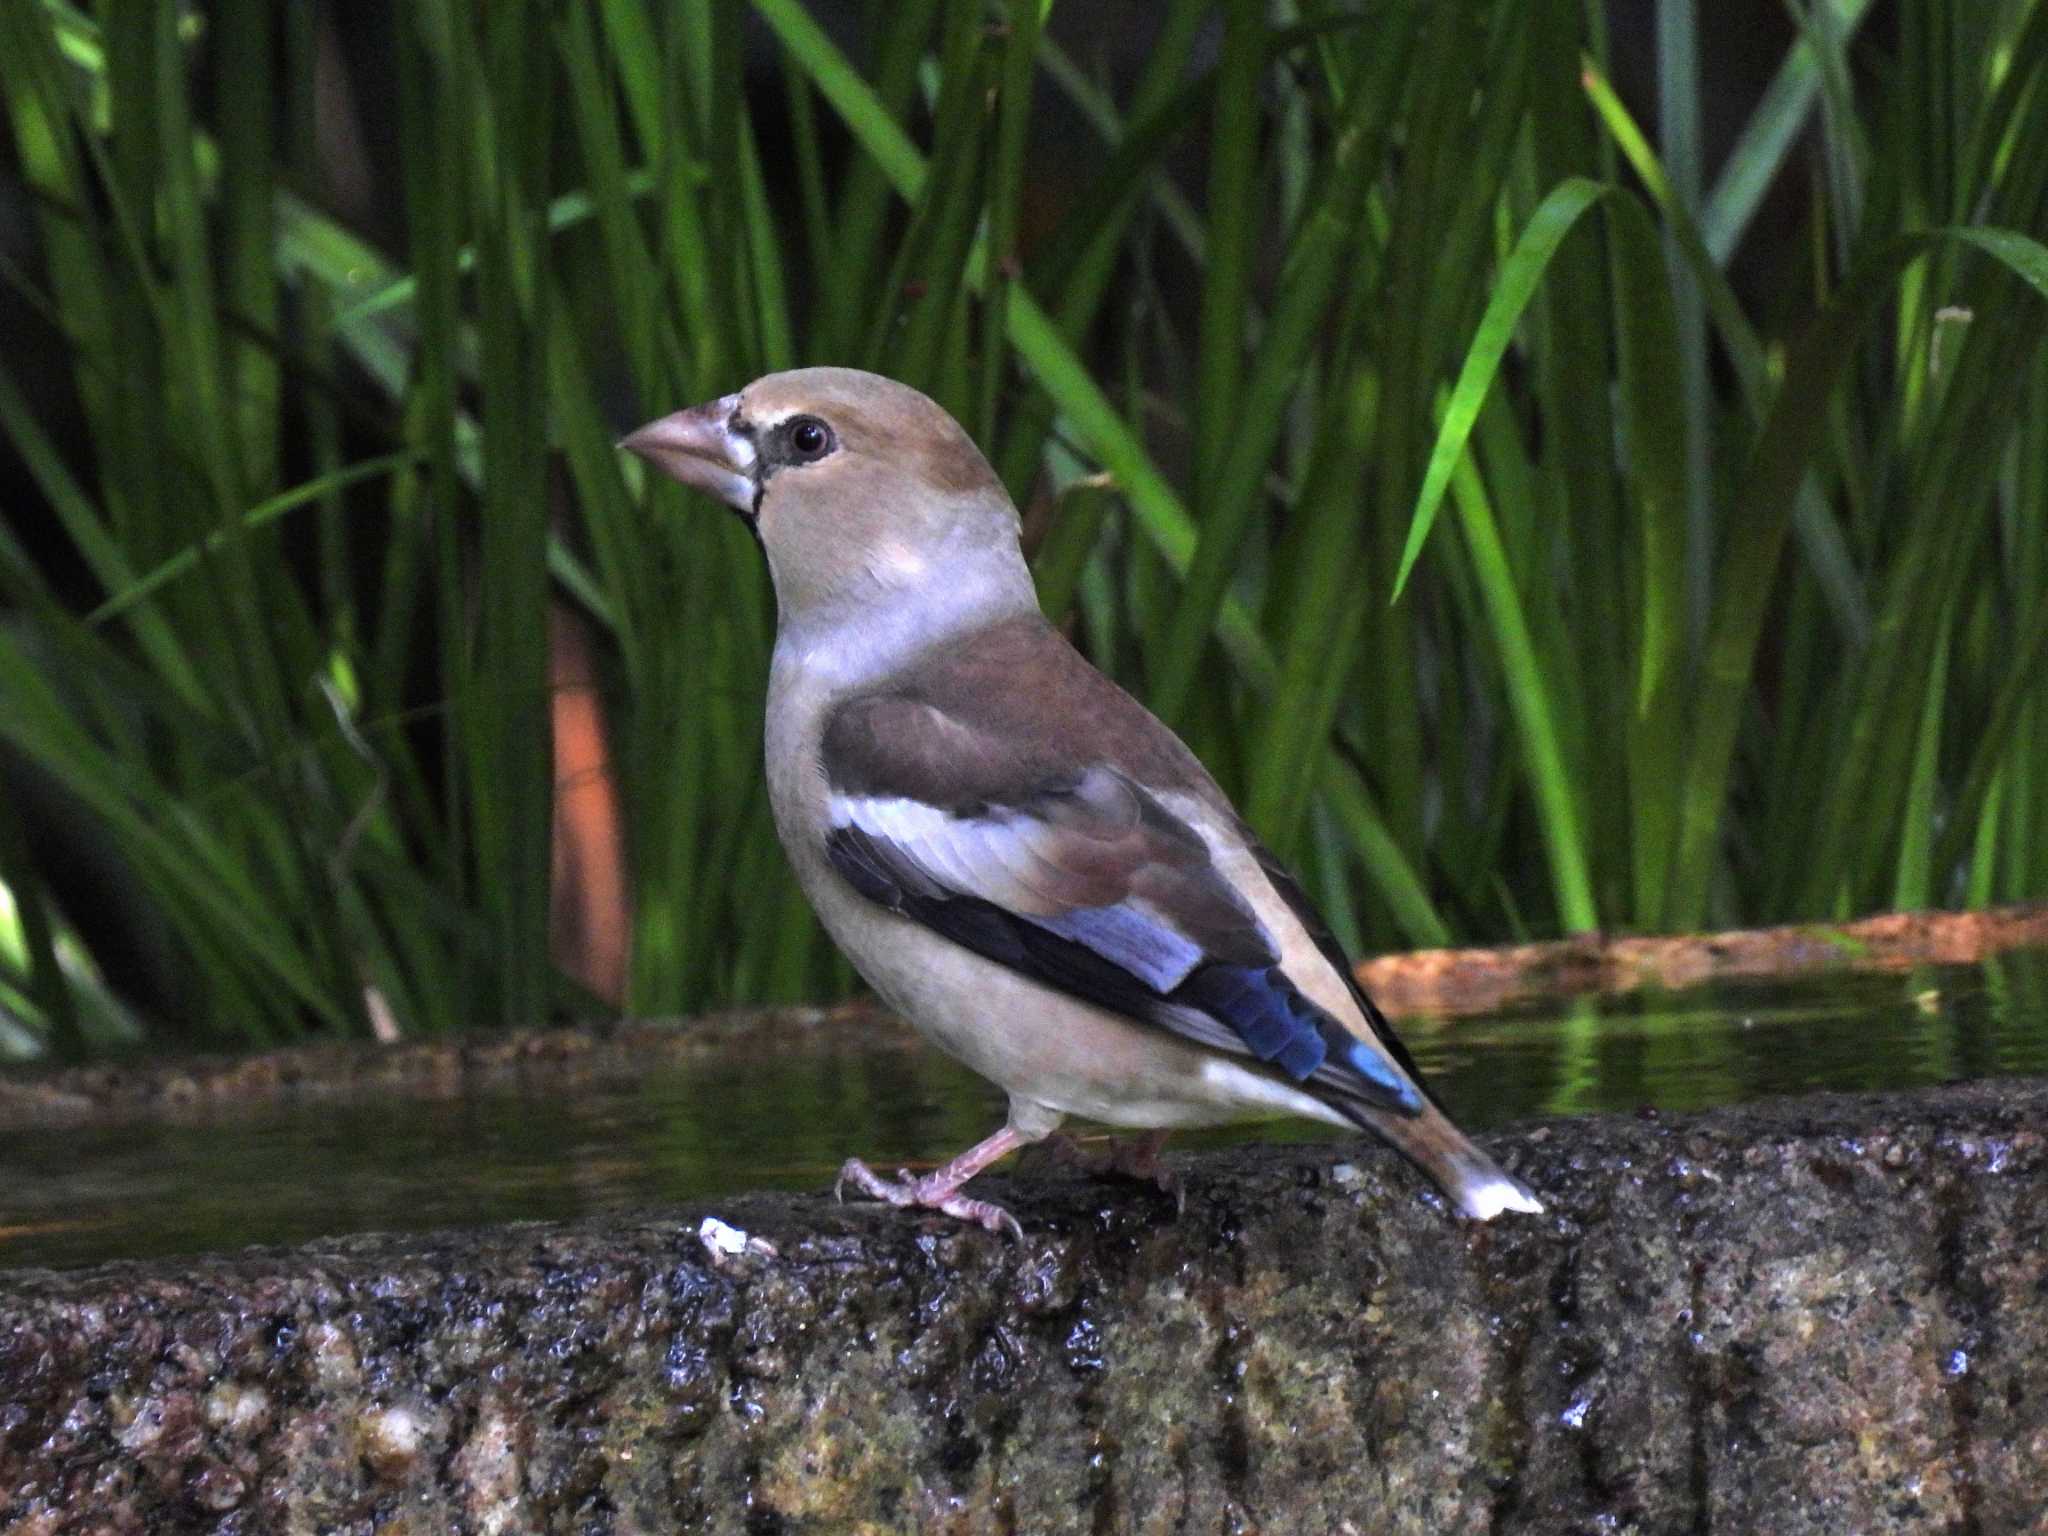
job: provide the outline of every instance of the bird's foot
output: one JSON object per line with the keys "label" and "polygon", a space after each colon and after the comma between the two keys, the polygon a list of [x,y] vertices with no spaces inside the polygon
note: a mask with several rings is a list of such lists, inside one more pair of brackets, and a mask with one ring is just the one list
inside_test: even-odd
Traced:
{"label": "bird's foot", "polygon": [[948,1178],[946,1168],[920,1179],[901,1169],[896,1180],[883,1179],[858,1158],[849,1158],[841,1168],[834,1189],[835,1200],[844,1200],[844,1187],[850,1183],[871,1197],[899,1207],[927,1208],[978,1225],[994,1234],[1006,1231],[1021,1242],[1023,1235],[1018,1221],[1006,1210],[994,1203],[966,1196],[960,1192],[961,1180]]}
{"label": "bird's foot", "polygon": [[1150,1184],[1175,1200],[1177,1212],[1185,1209],[1186,1191],[1178,1175],[1164,1164],[1159,1154],[1171,1131],[1155,1130],[1130,1138],[1107,1137],[1085,1142],[1064,1132],[1056,1132],[1045,1141],[1048,1152],[1056,1161],[1096,1175],[1114,1174]]}

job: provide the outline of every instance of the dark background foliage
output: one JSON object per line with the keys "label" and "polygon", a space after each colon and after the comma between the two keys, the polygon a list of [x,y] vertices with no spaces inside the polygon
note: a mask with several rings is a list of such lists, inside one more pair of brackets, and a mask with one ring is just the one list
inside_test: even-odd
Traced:
{"label": "dark background foliage", "polygon": [[786,877],[759,786],[759,694],[773,609],[745,532],[617,456],[619,429],[797,362],[857,363],[926,387],[973,429],[1024,506],[1044,599],[1081,645],[1185,732],[1358,948],[1838,916],[1894,905],[1978,904],[2048,893],[2048,251],[2048,9],[2030,0],[1809,0],[1713,8],[1525,3],[800,4],[800,0],[362,5],[25,0],[0,9],[0,894],[0,1056],[376,1029],[385,1034],[830,993],[851,984]]}

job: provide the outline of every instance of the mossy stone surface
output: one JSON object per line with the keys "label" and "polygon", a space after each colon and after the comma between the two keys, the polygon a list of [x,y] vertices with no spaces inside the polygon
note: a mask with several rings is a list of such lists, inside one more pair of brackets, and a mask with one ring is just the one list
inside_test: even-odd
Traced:
{"label": "mossy stone surface", "polygon": [[[986,1183],[1025,1223],[1022,1245],[913,1214],[810,1197],[746,1197],[632,1220],[342,1241],[207,1260],[0,1275],[0,1532],[66,1532],[873,1532],[2020,1531],[2040,1528],[2048,1484],[2048,1082],[2003,1082],[1895,1096],[1813,1098],[1693,1116],[1555,1121],[1491,1142],[1553,1205],[1548,1217],[1463,1225],[1391,1156],[1366,1147],[1262,1147],[1181,1162],[1186,1211],[1147,1187],[1034,1167]],[[706,1214],[767,1242],[775,1253],[718,1254],[697,1235]]]}

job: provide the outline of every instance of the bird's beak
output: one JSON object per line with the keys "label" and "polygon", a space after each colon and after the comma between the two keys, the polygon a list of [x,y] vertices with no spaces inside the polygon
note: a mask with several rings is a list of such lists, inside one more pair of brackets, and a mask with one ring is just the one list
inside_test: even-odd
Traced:
{"label": "bird's beak", "polygon": [[660,418],[623,437],[617,446],[631,452],[680,483],[701,490],[744,514],[752,515],[756,489],[753,472],[757,454],[748,436],[735,428],[740,396],[734,394]]}

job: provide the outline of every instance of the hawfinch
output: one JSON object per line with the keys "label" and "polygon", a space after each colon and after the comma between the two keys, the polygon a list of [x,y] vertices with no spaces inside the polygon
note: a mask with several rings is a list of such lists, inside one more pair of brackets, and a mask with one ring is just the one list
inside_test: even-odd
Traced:
{"label": "hawfinch", "polygon": [[1074,1117],[1156,1132],[1286,1114],[1373,1131],[1408,1157],[1471,1219],[1543,1210],[1533,1193],[1461,1134],[1420,1084],[1418,1071],[1293,879],[1253,835],[1191,751],[1144,707],[1086,662],[1042,616],[1020,545],[1020,515],[976,444],[946,411],[911,387],[862,371],[814,367],[762,377],[738,393],[652,421],[620,444],[675,480],[722,500],[745,520],[765,552],[779,611],[766,705],[766,771],[778,835],[820,920],[876,992],[932,1042],[1009,1094],[1007,1125],[926,1177],[887,1179],[849,1159],[839,1180],[896,1205],[929,1207],[995,1230],[1016,1225],[1001,1208],[961,1192],[974,1174]]}

